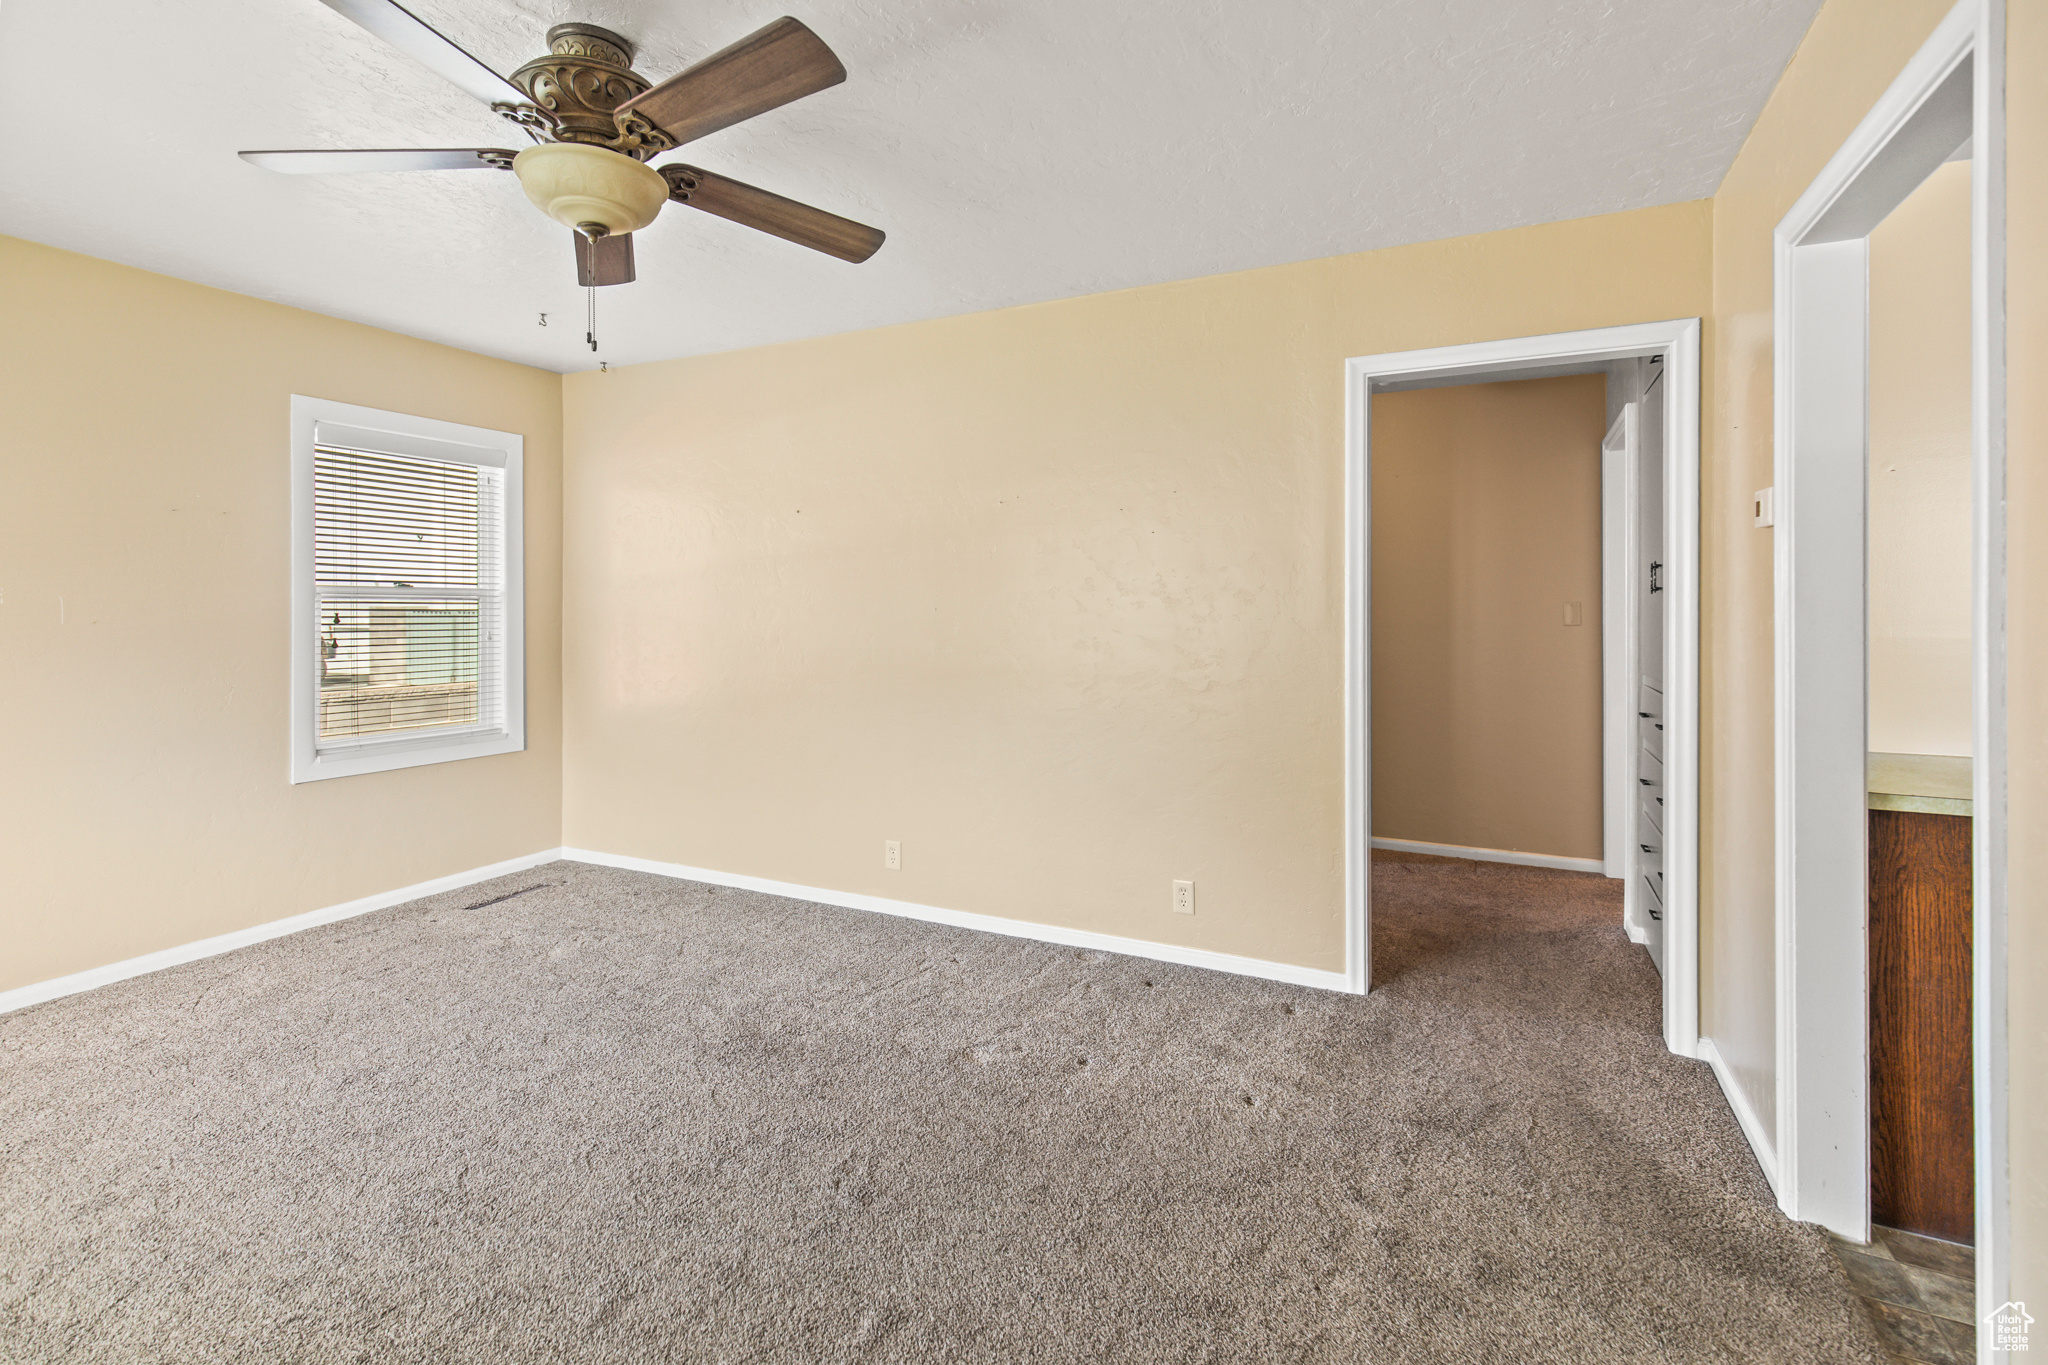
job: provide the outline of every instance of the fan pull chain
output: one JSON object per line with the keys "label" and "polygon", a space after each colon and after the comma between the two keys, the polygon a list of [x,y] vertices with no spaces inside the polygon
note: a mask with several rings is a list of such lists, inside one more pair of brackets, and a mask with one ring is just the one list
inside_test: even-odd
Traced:
{"label": "fan pull chain", "polygon": [[596,334],[596,308],[597,290],[595,286],[587,288],[587,326],[586,339],[590,349],[594,353],[599,349]]}

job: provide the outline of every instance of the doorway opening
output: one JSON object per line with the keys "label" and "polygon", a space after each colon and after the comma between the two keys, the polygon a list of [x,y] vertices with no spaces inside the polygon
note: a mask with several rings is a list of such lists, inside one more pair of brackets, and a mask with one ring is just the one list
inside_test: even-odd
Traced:
{"label": "doorway opening", "polygon": [[1877,1226],[1967,1245],[1974,1241],[1970,1031],[1970,783],[1972,753],[1970,677],[1969,244],[1971,162],[1966,145],[1908,195],[1869,235],[1869,398],[1867,467],[1868,927],[1872,1220]]}
{"label": "doorway opening", "polygon": [[[1697,919],[1699,322],[1689,319],[1352,359],[1347,364],[1347,969],[1356,990],[1369,984],[1371,848],[1606,873],[1623,879],[1630,936],[1653,952],[1663,973],[1663,1037],[1671,1051],[1699,1056]],[[1479,423],[1507,421],[1516,405],[1557,403],[1565,425],[1583,427],[1570,462],[1505,465],[1483,448],[1461,456],[1475,485],[1494,480],[1463,512],[1484,521],[1467,532],[1493,541],[1456,570],[1479,589],[1465,594],[1501,620],[1494,640],[1478,640],[1486,621],[1460,629],[1439,606],[1446,587],[1426,553],[1387,559],[1391,539],[1407,529],[1428,538],[1428,502],[1444,497],[1442,469],[1384,496],[1416,499],[1417,514],[1374,539],[1375,452],[1396,461],[1402,423],[1427,422],[1461,400],[1446,388],[1490,396],[1462,404]],[[1543,724],[1544,688],[1566,697],[1550,779],[1571,787],[1569,801],[1487,792],[1488,731]],[[1405,656],[1373,662],[1374,563],[1403,579],[1390,599],[1441,656],[1434,675]],[[1376,754],[1372,720],[1378,678],[1391,696],[1413,694],[1440,723],[1386,739]],[[1552,551],[1518,542],[1534,522],[1578,519],[1582,533],[1551,540],[1561,558],[1535,574],[1528,557]],[[1454,709],[1428,694],[1451,675],[1468,696]],[[1375,813],[1375,771],[1386,789],[1385,820]],[[1375,414],[1375,399],[1399,399],[1401,407]],[[1449,759],[1431,772],[1430,746]]]}

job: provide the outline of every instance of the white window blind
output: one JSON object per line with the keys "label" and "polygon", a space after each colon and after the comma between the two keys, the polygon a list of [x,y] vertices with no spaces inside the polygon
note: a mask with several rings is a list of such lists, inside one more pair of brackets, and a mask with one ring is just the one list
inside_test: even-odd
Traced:
{"label": "white window blind", "polygon": [[318,746],[321,752],[459,731],[503,732],[505,715],[503,473],[498,469],[397,454],[316,446],[314,466],[314,549],[319,663]]}
{"label": "white window blind", "polygon": [[304,782],[519,751],[525,748],[521,517],[523,441],[518,435],[296,395],[292,398],[293,515],[292,782]]}

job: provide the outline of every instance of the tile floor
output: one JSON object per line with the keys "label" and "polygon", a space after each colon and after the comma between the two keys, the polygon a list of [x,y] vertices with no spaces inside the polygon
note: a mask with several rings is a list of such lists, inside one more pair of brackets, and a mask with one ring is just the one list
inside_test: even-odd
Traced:
{"label": "tile floor", "polygon": [[1868,1247],[1833,1238],[1833,1247],[1870,1316],[1882,1343],[1896,1365],[1972,1365],[1975,1359],[1974,1296],[1974,1250],[1970,1247],[1879,1226]]}

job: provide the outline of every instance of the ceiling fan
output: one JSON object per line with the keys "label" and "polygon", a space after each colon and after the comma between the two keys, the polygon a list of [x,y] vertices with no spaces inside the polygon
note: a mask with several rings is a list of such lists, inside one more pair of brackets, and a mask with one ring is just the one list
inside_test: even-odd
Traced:
{"label": "ceiling fan", "polygon": [[322,0],[325,4],[482,101],[525,131],[535,144],[517,152],[501,148],[242,151],[242,159],[271,170],[292,173],[367,171],[511,169],[534,205],[573,230],[579,285],[605,287],[635,280],[632,233],[649,225],[668,201],[687,205],[856,264],[878,251],[886,234],[876,229],[691,165],[645,165],[658,154],[846,80],[846,69],[826,44],[797,19],[784,17],[657,84],[632,71],[633,50],[628,40],[595,25],[565,22],[547,30],[550,51],[502,77],[393,0]]}

